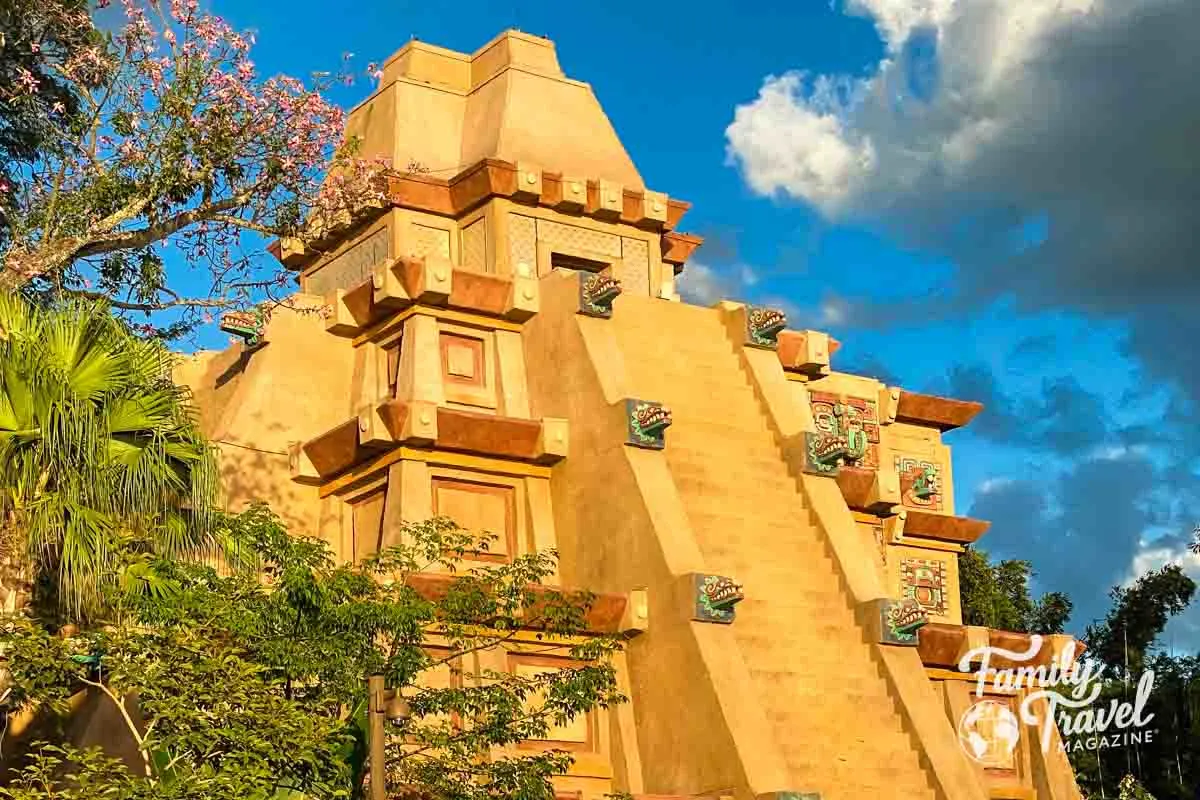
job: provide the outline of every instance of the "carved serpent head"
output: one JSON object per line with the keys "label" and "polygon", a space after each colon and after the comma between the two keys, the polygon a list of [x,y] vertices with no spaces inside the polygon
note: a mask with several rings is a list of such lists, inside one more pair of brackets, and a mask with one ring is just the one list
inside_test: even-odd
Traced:
{"label": "carved serpent head", "polygon": [[621,283],[611,276],[596,274],[585,279],[583,290],[586,301],[594,305],[605,308],[611,307],[612,301],[622,293]]}
{"label": "carved serpent head", "polygon": [[721,576],[708,576],[705,580],[703,590],[709,605],[716,609],[729,610],[744,598],[743,586],[730,578]]}
{"label": "carved serpent head", "polygon": [[749,327],[753,334],[764,339],[773,339],[786,328],[787,322],[786,314],[775,309],[755,307],[749,311]]}
{"label": "carved serpent head", "polygon": [[639,431],[646,434],[654,434],[666,429],[672,422],[672,416],[670,410],[664,406],[645,403],[637,406],[634,411],[634,421]]}
{"label": "carved serpent head", "polygon": [[905,636],[911,636],[928,623],[928,614],[924,608],[914,601],[910,599],[891,605],[887,612],[887,622],[889,626],[895,633]]}

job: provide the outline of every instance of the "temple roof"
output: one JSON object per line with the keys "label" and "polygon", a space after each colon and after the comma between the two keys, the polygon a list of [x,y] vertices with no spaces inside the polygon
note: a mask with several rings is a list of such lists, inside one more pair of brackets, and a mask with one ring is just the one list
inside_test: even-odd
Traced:
{"label": "temple roof", "polygon": [[448,178],[485,159],[497,159],[512,163],[532,162],[545,170],[608,180],[632,189],[644,188],[641,177],[588,84],[567,78],[559,66],[553,41],[510,29],[470,55],[413,40],[385,61],[379,88],[350,113],[347,132],[363,136],[363,156],[388,156],[399,170],[413,165],[435,177]]}

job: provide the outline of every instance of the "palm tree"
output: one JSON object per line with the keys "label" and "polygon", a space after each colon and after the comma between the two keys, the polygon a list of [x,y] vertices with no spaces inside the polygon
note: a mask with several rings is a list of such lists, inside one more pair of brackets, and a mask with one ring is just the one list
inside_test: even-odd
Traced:
{"label": "palm tree", "polygon": [[171,354],[160,341],[141,339],[100,305],[76,301],[49,308],[34,306],[13,294],[0,297],[0,555],[9,565],[6,605],[10,611],[27,602],[36,587],[48,588],[54,609],[78,620],[99,612],[106,588],[130,577],[130,553],[180,557],[212,547],[216,477],[214,455],[193,421],[189,394],[171,380]]}

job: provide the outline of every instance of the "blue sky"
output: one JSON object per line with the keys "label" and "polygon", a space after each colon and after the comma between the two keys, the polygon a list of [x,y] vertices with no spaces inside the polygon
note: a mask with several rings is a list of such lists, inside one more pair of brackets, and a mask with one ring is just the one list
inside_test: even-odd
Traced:
{"label": "blue sky", "polygon": [[[384,59],[412,37],[469,53],[509,26],[553,39],[566,74],[591,84],[648,185],[694,203],[682,227],[708,238],[688,270],[687,292],[698,301],[724,296],[785,305],[794,326],[826,329],[845,343],[836,363],[921,390],[980,400],[990,405],[973,428],[953,434],[958,510],[995,522],[983,545],[996,555],[1034,560],[1040,590],[1067,590],[1077,602],[1077,629],[1104,611],[1107,588],[1142,570],[1185,555],[1200,486],[1196,471],[1193,399],[1200,382],[1190,304],[1200,293],[1195,265],[1197,161],[1185,131],[1197,131],[1196,5],[1176,0],[849,0],[723,4],[708,0],[630,4],[462,1],[448,14],[441,4],[364,0],[345,12],[315,1],[216,2],[212,9],[259,36],[253,56],[262,72],[300,75],[337,66],[346,51],[361,65]],[[1174,627],[1171,641],[1200,643],[1187,619]],[[367,93],[367,81],[334,97],[348,107]]]}

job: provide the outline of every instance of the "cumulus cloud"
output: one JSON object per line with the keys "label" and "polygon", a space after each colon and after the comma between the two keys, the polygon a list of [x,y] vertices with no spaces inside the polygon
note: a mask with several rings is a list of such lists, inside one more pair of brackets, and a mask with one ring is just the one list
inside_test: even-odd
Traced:
{"label": "cumulus cloud", "polygon": [[727,132],[728,154],[755,192],[803,199],[834,220],[866,222],[885,228],[908,244],[949,258],[962,268],[956,307],[973,307],[1010,294],[1024,311],[1066,307],[1126,320],[1131,330],[1128,347],[1154,374],[1200,393],[1200,350],[1180,354],[1174,343],[1200,337],[1200,317],[1190,307],[1200,293],[1200,271],[1193,264],[1200,240],[1200,160],[1194,157],[1200,105],[1200,2],[1177,0],[846,0],[844,10],[873,19],[885,45],[885,57],[867,78],[794,74],[766,77],[757,97],[738,108]]}
{"label": "cumulus cloud", "polygon": [[702,263],[689,261],[686,265],[677,282],[677,291],[686,302],[698,305],[709,306],[723,299],[730,298],[731,294],[736,291],[736,276],[725,271],[719,271]]}

